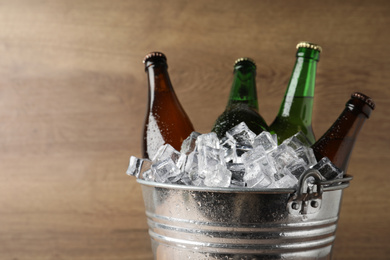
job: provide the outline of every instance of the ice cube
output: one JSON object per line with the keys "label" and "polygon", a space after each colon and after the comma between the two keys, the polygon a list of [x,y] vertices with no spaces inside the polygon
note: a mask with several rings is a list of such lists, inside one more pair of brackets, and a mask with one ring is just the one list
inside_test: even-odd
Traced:
{"label": "ice cube", "polygon": [[279,171],[283,170],[283,168],[291,162],[297,160],[298,158],[295,152],[292,147],[285,145],[287,144],[281,144],[274,150],[269,154],[272,158],[276,168],[278,172]]}
{"label": "ice cube", "polygon": [[192,181],[188,175],[184,173],[183,173],[181,177],[175,184],[186,185],[192,185]]}
{"label": "ice cube", "polygon": [[285,166],[284,172],[288,172],[294,176],[297,178],[295,179],[299,179],[302,174],[309,168],[303,159],[299,159],[296,161],[294,161]]}
{"label": "ice cube", "polygon": [[129,160],[129,165],[127,170],[126,173],[127,174],[131,176],[135,176],[136,178],[140,178],[140,175],[147,170],[150,169],[151,163],[151,161],[147,159],[141,159],[134,156],[131,156]]}
{"label": "ice cube", "polygon": [[232,173],[232,181],[244,182],[243,178],[245,173],[245,168],[244,164],[240,163],[228,163],[227,166],[228,170]]}
{"label": "ice cube", "polygon": [[223,165],[219,165],[216,167],[204,169],[202,173],[204,176],[204,184],[205,186],[214,187],[228,187],[230,186],[232,173]]}
{"label": "ice cube", "polygon": [[200,187],[205,186],[204,183],[204,177],[203,177],[198,174],[196,176],[194,175],[191,179],[190,177],[191,183],[191,185]]}
{"label": "ice cube", "polygon": [[257,160],[257,159],[261,158],[267,154],[262,146],[257,146],[245,153],[240,157],[241,159],[240,163],[248,164],[252,162]]}
{"label": "ice cube", "polygon": [[[198,152],[194,151],[189,154],[188,153],[187,159],[184,165],[183,169],[189,179],[189,184],[186,185],[203,186],[204,186],[203,183],[204,177],[199,175],[198,160]],[[187,183],[186,179],[184,182]]]}
{"label": "ice cube", "polygon": [[331,162],[328,157],[323,157],[318,163],[312,166],[312,168],[318,170],[325,179],[330,180],[336,179],[343,178],[344,173]]}
{"label": "ice cube", "polygon": [[172,179],[173,180],[175,181],[177,176],[182,174],[180,173],[182,173],[178,167],[176,165],[171,158],[169,158],[162,161],[159,161],[151,166],[151,170],[152,170],[154,175],[157,182],[166,183],[170,183]]}
{"label": "ice cube", "polygon": [[272,182],[273,176],[276,172],[276,170],[273,165],[269,160],[268,156],[263,156],[253,160],[249,160],[244,162],[245,172],[243,179],[247,184],[248,187],[265,187],[269,186]]}
{"label": "ice cube", "polygon": [[173,160],[174,163],[177,163],[181,155],[181,153],[174,148],[169,144],[165,144],[158,149],[155,155],[152,160],[153,163],[155,163],[159,161],[163,161],[169,158]]}
{"label": "ice cube", "polygon": [[277,173],[277,169],[271,158],[267,155],[261,158],[260,158],[259,162],[261,162],[261,164],[262,168],[266,175],[273,179],[272,177]]}
{"label": "ice cube", "polygon": [[187,159],[183,167],[183,169],[188,175],[191,180],[194,180],[198,178],[198,153],[194,151],[187,156]]}
{"label": "ice cube", "polygon": [[224,153],[222,149],[218,149],[207,146],[204,146],[203,148],[199,150],[198,155],[198,166],[201,171],[203,170],[201,169],[208,168],[217,167],[217,165],[224,165],[226,164],[224,158]]}
{"label": "ice cube", "polygon": [[278,174],[278,179],[273,183],[273,187],[278,188],[295,188],[298,184],[298,179],[288,171],[286,171],[282,174]]}
{"label": "ice cube", "polygon": [[264,172],[258,171],[260,172],[252,172],[246,175],[245,179],[246,185],[249,188],[265,188],[270,186],[273,182],[271,178],[263,173]]}
{"label": "ice cube", "polygon": [[187,159],[188,156],[186,154],[182,153],[180,153],[180,155],[176,163],[176,165],[180,170],[184,171],[184,169]]}
{"label": "ice cube", "polygon": [[252,147],[253,145],[254,138],[256,137],[256,134],[248,128],[248,126],[243,122],[240,123],[226,132],[226,136],[229,137],[233,138],[236,140],[238,148],[239,147]]}
{"label": "ice cube", "polygon": [[134,156],[131,156],[129,160],[129,164],[128,168],[126,172],[127,175],[138,177],[140,173],[142,167],[143,161],[143,160],[138,158]]}
{"label": "ice cube", "polygon": [[252,150],[252,147],[247,146],[243,146],[237,145],[236,148],[236,153],[237,157],[235,162],[237,163],[241,163],[242,161],[242,155]]}
{"label": "ice cube", "polygon": [[196,142],[196,147],[198,151],[202,149],[202,147],[206,146],[217,149],[220,149],[220,141],[218,138],[216,133],[213,132],[209,133],[203,134],[197,137]]}
{"label": "ice cube", "polygon": [[198,161],[199,177],[204,179],[203,180],[204,185],[214,187],[218,186],[221,187],[228,187],[230,184],[232,173],[227,169],[225,160],[224,159],[224,153],[223,149],[219,149],[213,148],[209,146],[203,146],[202,149],[198,150]]}
{"label": "ice cube", "polygon": [[183,142],[181,146],[181,148],[180,152],[185,154],[187,155],[193,151],[195,150],[196,146],[196,141],[197,139],[201,134],[197,132],[193,131]]}
{"label": "ice cube", "polygon": [[156,181],[155,175],[153,171],[150,169],[146,171],[142,174],[142,178],[141,179],[148,181]]}
{"label": "ice cube", "polygon": [[236,150],[236,144],[235,140],[230,138],[225,137],[221,139],[221,148],[223,149],[224,153],[224,157],[226,162],[233,162],[233,163],[237,162],[238,158]]}
{"label": "ice cube", "polygon": [[183,180],[186,176],[187,177],[185,173],[184,172],[178,171],[177,175],[173,175],[168,177],[166,183],[177,184],[182,184],[182,178]]}
{"label": "ice cube", "polygon": [[277,147],[277,143],[269,132],[265,131],[262,132],[254,138],[253,146],[255,147],[258,146],[262,146],[266,152],[270,151],[276,148]]}
{"label": "ice cube", "polygon": [[304,161],[306,165],[310,166],[316,164],[317,162],[313,151],[312,148],[304,146],[300,147],[295,150],[296,155]]}

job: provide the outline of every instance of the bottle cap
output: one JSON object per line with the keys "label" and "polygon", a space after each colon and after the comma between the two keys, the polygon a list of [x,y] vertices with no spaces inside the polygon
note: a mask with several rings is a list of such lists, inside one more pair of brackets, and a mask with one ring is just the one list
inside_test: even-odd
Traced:
{"label": "bottle cap", "polygon": [[165,55],[161,52],[152,52],[148,54],[147,54],[143,60],[144,65],[147,61],[148,61],[152,59],[156,59],[154,58],[160,59],[164,59],[165,62],[167,59]]}
{"label": "bottle cap", "polygon": [[240,63],[242,62],[246,62],[244,61],[252,63],[255,67],[256,65],[256,64],[254,60],[248,57],[244,57],[237,59],[234,64],[234,66],[235,66]]}
{"label": "bottle cap", "polygon": [[373,110],[375,109],[375,104],[373,100],[369,97],[364,94],[359,92],[356,92],[351,95],[351,98],[355,98],[360,100],[364,102]]}
{"label": "bottle cap", "polygon": [[317,44],[312,43],[304,41],[300,42],[299,42],[296,47],[297,49],[301,47],[306,48],[317,50],[320,52],[322,52],[322,47]]}

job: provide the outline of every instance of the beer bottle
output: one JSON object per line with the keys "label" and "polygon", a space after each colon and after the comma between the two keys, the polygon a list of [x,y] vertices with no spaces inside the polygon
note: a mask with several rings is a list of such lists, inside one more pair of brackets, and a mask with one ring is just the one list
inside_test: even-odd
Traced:
{"label": "beer bottle", "polygon": [[351,99],[346,104],[345,108],[337,119],[319,140],[311,146],[318,161],[324,157],[328,157],[336,167],[346,172],[348,165],[349,159],[358,135],[364,123],[375,107],[375,104],[370,97],[358,92],[356,92],[351,95]]}
{"label": "beer bottle", "polygon": [[143,132],[143,144],[142,149],[143,157],[152,159],[159,147],[167,143],[173,146],[176,150],[180,150],[182,142],[194,131],[194,127],[180,103],[175,93],[170,80],[168,72],[168,68],[166,56],[160,52],[151,52],[144,58],[145,70],[147,72],[149,89],[148,94],[148,103]]}
{"label": "beer bottle", "polygon": [[258,112],[258,105],[256,83],[256,64],[251,58],[241,58],[235,61],[233,73],[233,81],[228,102],[224,112],[218,117],[211,131],[215,132],[220,139],[224,136],[226,132],[240,123],[244,121],[250,130],[257,134],[261,133],[264,129],[268,131],[268,127],[265,121]]}
{"label": "beer bottle", "polygon": [[277,116],[274,121],[270,126],[270,131],[277,134],[278,143],[282,143],[286,139],[301,131],[313,145],[315,138],[312,127],[312,113],[315,82],[317,64],[322,49],[319,45],[306,42],[301,42],[297,44],[296,61],[286,90],[283,101],[281,105]]}

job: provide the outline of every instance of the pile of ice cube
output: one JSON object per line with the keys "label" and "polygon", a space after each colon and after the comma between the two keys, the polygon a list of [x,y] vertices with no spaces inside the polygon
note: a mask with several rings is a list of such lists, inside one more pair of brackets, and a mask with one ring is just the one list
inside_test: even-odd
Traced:
{"label": "pile of ice cube", "polygon": [[131,156],[127,174],[144,180],[165,183],[199,186],[218,187],[279,188],[295,188],[301,175],[310,168],[316,169],[328,180],[343,177],[343,172],[333,165],[329,159],[325,157],[318,162],[317,161],[306,137],[300,132],[291,137],[278,146],[276,136],[264,131],[258,135],[254,134],[243,122],[226,132],[228,133],[220,140],[214,132],[203,134],[194,131],[182,144],[180,151],[175,150],[170,144],[162,145],[151,160]]}

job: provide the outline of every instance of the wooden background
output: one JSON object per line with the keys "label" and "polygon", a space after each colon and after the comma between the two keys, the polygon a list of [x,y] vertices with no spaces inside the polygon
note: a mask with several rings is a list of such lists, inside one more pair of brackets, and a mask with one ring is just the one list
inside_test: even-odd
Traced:
{"label": "wooden background", "polygon": [[158,50],[167,54],[170,75],[178,96],[197,130],[204,133],[209,132],[214,121],[225,107],[232,79],[232,66],[235,59],[244,56],[252,57],[258,64],[258,90],[261,113],[270,124],[278,111],[295,59],[295,44],[303,39],[317,43],[324,47],[318,67],[313,125],[318,138],[327,129],[339,114],[352,91],[360,91],[372,97],[377,102],[377,108],[363,128],[352,156],[349,172],[354,178],[344,195],[333,259],[390,259],[389,163],[390,131],[389,109],[390,55],[390,2],[386,0],[354,1],[207,1],[149,0],[141,1],[107,0],[0,0],[0,259],[5,260],[152,260],[140,186],[125,173],[130,155],[140,156],[142,125],[146,108],[147,82],[142,60],[148,52]]}

